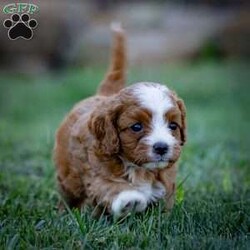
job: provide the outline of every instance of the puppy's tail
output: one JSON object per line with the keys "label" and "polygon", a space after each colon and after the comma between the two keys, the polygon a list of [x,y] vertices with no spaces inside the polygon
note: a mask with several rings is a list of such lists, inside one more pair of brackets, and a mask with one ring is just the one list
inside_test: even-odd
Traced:
{"label": "puppy's tail", "polygon": [[109,96],[114,94],[118,92],[124,87],[125,83],[126,65],[126,61],[125,34],[123,29],[122,28],[120,23],[112,23],[111,28],[114,33],[111,60],[109,68],[104,79],[101,83],[99,88],[97,92],[97,94],[102,95]]}

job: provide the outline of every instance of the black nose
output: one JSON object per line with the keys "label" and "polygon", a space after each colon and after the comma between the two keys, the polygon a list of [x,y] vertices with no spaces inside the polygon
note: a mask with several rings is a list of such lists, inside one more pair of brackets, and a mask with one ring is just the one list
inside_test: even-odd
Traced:
{"label": "black nose", "polygon": [[163,154],[167,153],[168,149],[168,145],[166,143],[160,142],[158,142],[153,145],[153,149],[154,153],[161,155],[165,155]]}

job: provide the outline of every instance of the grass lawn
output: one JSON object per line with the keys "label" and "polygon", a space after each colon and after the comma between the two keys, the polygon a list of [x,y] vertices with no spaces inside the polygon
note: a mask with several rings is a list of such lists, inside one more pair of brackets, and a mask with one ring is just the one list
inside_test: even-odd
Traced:
{"label": "grass lawn", "polygon": [[116,221],[104,217],[98,220],[90,217],[90,210],[58,212],[56,206],[59,196],[56,189],[54,168],[51,158],[55,130],[66,113],[76,101],[93,94],[104,72],[104,68],[70,69],[54,75],[43,75],[34,77],[0,74],[0,249],[174,249],[250,249],[250,156],[249,152],[250,140],[249,128],[250,124],[250,86],[249,81],[250,77],[249,64],[241,62],[202,62],[193,64],[164,65],[152,68],[141,68],[130,72],[129,82],[148,80],[167,83],[169,87],[173,87],[185,101],[187,107],[188,123],[188,142],[184,148],[180,163],[176,204],[171,214],[163,213],[161,203],[142,214],[135,215]]}

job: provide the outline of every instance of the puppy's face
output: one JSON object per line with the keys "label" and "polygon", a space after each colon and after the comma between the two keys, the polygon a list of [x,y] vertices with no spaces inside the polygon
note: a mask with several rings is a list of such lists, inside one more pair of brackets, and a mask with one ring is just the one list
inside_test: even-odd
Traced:
{"label": "puppy's face", "polygon": [[[96,139],[103,141],[100,145],[105,144],[106,150],[112,151],[124,161],[138,166],[150,169],[166,167],[170,163],[174,162],[179,158],[181,147],[184,143],[186,139],[185,132],[186,127],[185,122],[185,108],[183,102],[177,98],[175,94],[162,85],[150,83],[140,83],[132,86],[121,91],[115,102],[107,109],[105,121],[101,122],[106,131],[102,135],[98,134],[95,128]],[[96,123],[95,126],[102,127]],[[106,142],[102,140],[107,137]],[[112,141],[110,148],[108,145]]]}

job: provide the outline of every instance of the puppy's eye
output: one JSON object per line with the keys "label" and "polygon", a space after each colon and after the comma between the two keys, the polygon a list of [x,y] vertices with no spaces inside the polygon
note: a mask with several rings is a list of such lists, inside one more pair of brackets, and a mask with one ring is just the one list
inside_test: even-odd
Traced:
{"label": "puppy's eye", "polygon": [[142,131],[143,127],[144,126],[140,123],[136,123],[134,124],[130,127],[132,131],[137,132],[138,132]]}
{"label": "puppy's eye", "polygon": [[169,127],[168,125],[169,129],[174,130],[176,130],[178,128],[178,124],[174,122],[170,122]]}

